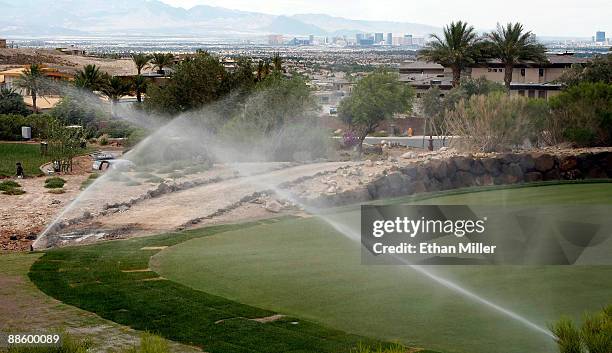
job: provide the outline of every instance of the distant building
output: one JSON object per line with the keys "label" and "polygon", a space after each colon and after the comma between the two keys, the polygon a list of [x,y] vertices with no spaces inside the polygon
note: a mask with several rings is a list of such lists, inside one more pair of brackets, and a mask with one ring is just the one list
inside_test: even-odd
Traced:
{"label": "distant building", "polygon": [[268,44],[271,45],[282,45],[284,40],[283,35],[274,34],[268,36]]}
{"label": "distant building", "polygon": [[393,37],[392,33],[387,33],[386,42],[387,45],[393,45]]}
{"label": "distant building", "polygon": [[606,38],[605,32],[603,31],[597,31],[595,37],[595,42],[605,42]]}
{"label": "distant building", "polygon": [[315,41],[315,39],[314,35],[310,34],[312,35],[309,35],[309,39],[310,45],[313,45]]}
{"label": "distant building", "polygon": [[361,33],[357,33],[355,36],[356,41],[358,44],[361,40],[365,39],[365,34]]}
{"label": "distant building", "polygon": [[374,43],[379,44],[384,41],[384,34],[382,33],[375,33]]}
{"label": "distant building", "polygon": [[296,46],[305,45],[311,45],[311,41],[308,39],[300,39],[296,37],[297,38],[294,38],[290,41],[289,42],[290,45],[298,45]]}
{"label": "distant building", "polygon": [[0,48],[7,48],[7,44],[6,39],[4,39],[0,38]]}
{"label": "distant building", "polygon": [[[564,86],[556,82],[562,74],[574,64],[586,64],[590,59],[576,57],[569,55],[549,55],[546,63],[527,62],[518,64],[514,66],[510,89],[511,93],[532,98],[540,98],[547,99],[559,93]],[[443,90],[450,90],[452,86],[452,71],[447,67],[434,63],[416,61],[403,63],[400,67],[400,80],[409,84],[415,88],[418,96],[430,88],[436,86]],[[475,64],[464,71],[464,76],[476,79],[482,77],[488,80],[503,84],[505,66],[498,60],[489,60],[488,62]]]}
{"label": "distant building", "polygon": [[403,45],[405,45],[409,46],[413,45],[413,36],[410,34],[405,34],[404,37],[404,41]]}
{"label": "distant building", "polygon": [[57,48],[55,49],[65,54],[79,56],[83,56],[87,53],[86,52],[84,49],[76,47],[77,46],[71,45],[70,47],[64,48]]}

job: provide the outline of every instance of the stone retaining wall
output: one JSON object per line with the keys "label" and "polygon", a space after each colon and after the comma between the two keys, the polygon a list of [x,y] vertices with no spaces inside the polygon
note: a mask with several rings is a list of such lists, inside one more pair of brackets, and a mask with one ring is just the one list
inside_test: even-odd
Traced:
{"label": "stone retaining wall", "polygon": [[413,195],[414,194],[477,186],[503,185],[543,181],[612,178],[612,151],[603,151],[592,153],[571,154],[527,153],[511,153],[487,156],[488,157],[457,156],[446,159],[434,159],[395,169],[363,187],[330,195],[323,195],[314,199],[300,201],[318,207],[338,206],[384,198]]}

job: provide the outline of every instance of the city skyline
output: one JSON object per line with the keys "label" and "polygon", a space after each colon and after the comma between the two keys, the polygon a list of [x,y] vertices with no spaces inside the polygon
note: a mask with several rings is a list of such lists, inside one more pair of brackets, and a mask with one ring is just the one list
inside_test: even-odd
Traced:
{"label": "city skyline", "polygon": [[[465,20],[480,30],[494,29],[497,23],[522,22],[528,29],[541,36],[576,37],[591,38],[596,31],[612,32],[609,22],[609,15],[612,11],[612,3],[605,0],[585,0],[578,3],[567,0],[533,2],[526,0],[516,0],[509,8],[499,0],[497,5],[492,5],[491,1],[475,0],[467,6],[446,0],[434,0],[426,2],[416,2],[397,0],[390,0],[375,2],[359,0],[355,1],[295,0],[290,1],[270,0],[258,3],[255,9],[251,1],[245,0],[160,0],[170,5],[187,8],[199,5],[217,6],[244,11],[253,11],[279,15],[291,15],[305,13],[317,13],[360,20],[382,20],[426,24],[440,27],[454,20]],[[499,11],[492,13],[493,9]]]}

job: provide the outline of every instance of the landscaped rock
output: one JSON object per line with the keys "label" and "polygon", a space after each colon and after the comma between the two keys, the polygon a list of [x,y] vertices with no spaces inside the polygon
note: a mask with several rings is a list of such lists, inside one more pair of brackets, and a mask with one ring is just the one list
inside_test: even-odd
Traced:
{"label": "landscaped rock", "polygon": [[545,173],[544,174],[544,180],[547,181],[558,180],[562,178],[558,169],[552,169]]}
{"label": "landscaped rock", "polygon": [[265,209],[270,212],[277,213],[278,213],[282,210],[282,206],[278,201],[274,200],[268,200],[265,205]]}
{"label": "landscaped rock", "polygon": [[489,173],[494,176],[497,176],[501,174],[501,163],[499,159],[493,158],[482,158],[481,162],[485,170]]}
{"label": "landscaped rock", "polygon": [[502,168],[502,172],[507,178],[505,179],[511,181],[508,183],[516,183],[517,181],[521,181],[523,178],[523,173],[522,169],[519,164],[515,163],[510,163],[512,164],[504,165]]}
{"label": "landscaped rock", "polygon": [[543,180],[543,176],[542,173],[534,171],[535,172],[530,172],[526,173],[524,178],[526,182],[534,182]]}
{"label": "landscaped rock", "polygon": [[452,160],[458,170],[463,171],[470,171],[472,167],[472,162],[473,160],[467,157],[461,156],[456,157],[452,158]]}
{"label": "landscaped rock", "polygon": [[603,169],[598,166],[594,166],[594,167],[590,169],[586,175],[587,178],[594,179],[603,178],[607,178],[607,174]]}
{"label": "landscaped rock", "polygon": [[533,170],[535,167],[535,161],[533,157],[529,154],[525,154],[520,157],[519,162],[523,172],[527,172]]}
{"label": "landscaped rock", "polygon": [[560,160],[559,165],[559,170],[563,172],[572,170],[576,168],[578,164],[578,160],[576,156],[565,156]]}
{"label": "landscaped rock", "polygon": [[439,180],[443,180],[447,177],[448,173],[447,163],[445,161],[435,160],[430,163],[432,174],[432,175]]}
{"label": "landscaped rock", "polygon": [[536,170],[542,172],[546,172],[550,170],[554,167],[555,161],[555,157],[549,154],[535,154],[531,156],[534,158],[535,164],[534,166]]}
{"label": "landscaped rock", "polygon": [[413,152],[409,151],[411,152],[407,152],[401,155],[401,158],[408,159],[413,159],[418,157],[417,153]]}

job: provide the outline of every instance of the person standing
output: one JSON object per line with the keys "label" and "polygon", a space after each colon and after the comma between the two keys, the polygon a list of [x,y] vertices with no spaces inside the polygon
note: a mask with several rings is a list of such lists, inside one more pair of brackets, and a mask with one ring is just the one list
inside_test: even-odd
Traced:
{"label": "person standing", "polygon": [[22,179],[25,177],[24,172],[24,170],[21,163],[19,162],[17,162],[16,165],[16,176],[18,179]]}

